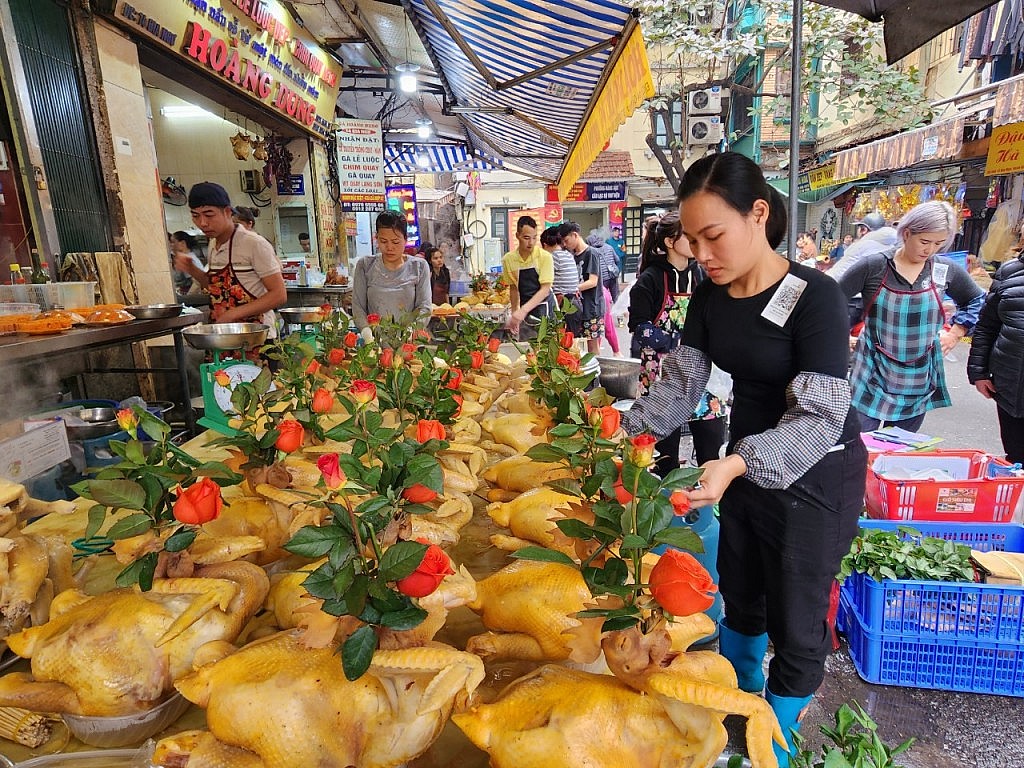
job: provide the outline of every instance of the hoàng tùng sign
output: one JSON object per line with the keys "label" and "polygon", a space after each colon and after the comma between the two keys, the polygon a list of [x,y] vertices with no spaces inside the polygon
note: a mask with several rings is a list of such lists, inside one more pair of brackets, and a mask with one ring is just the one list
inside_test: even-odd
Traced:
{"label": "ho\u00e0ng t\u00f9ng sign", "polygon": [[314,135],[325,138],[331,134],[342,64],[323,51],[277,0],[224,0],[220,2],[203,0],[118,0],[113,11],[115,20],[134,34],[167,49],[199,69]]}

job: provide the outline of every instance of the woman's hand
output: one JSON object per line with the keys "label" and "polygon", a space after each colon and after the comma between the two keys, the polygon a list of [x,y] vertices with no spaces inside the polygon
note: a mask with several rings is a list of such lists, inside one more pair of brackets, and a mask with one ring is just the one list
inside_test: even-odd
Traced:
{"label": "woman's hand", "polygon": [[948,331],[941,331],[939,337],[942,354],[946,355],[955,350],[957,344],[964,335],[964,330],[959,326],[955,325]]}
{"label": "woman's hand", "polygon": [[974,383],[975,387],[980,394],[989,399],[993,399],[996,392],[993,382],[989,379],[982,379]]}
{"label": "woman's hand", "polygon": [[741,456],[733,454],[724,458],[710,461],[702,465],[703,472],[700,478],[700,487],[685,493],[693,507],[718,503],[725,491],[734,479],[746,473],[746,464]]}

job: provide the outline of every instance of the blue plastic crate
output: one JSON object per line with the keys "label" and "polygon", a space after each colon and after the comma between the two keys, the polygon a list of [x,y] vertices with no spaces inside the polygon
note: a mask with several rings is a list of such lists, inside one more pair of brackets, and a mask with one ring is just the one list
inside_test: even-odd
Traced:
{"label": "blue plastic crate", "polygon": [[980,641],[900,636],[875,633],[866,628],[844,595],[842,601],[844,629],[852,659],[859,675],[869,683],[1024,697],[1024,645],[1011,645]]}
{"label": "blue plastic crate", "polygon": [[[961,639],[1013,644],[1024,644],[1024,587],[924,580],[886,580],[879,582],[864,574],[854,573],[843,583],[842,596],[869,632],[893,636]],[[1003,524],[899,523],[862,519],[861,528],[894,530],[902,525],[913,528],[923,535],[959,542],[981,551],[1024,552],[1024,526]]]}

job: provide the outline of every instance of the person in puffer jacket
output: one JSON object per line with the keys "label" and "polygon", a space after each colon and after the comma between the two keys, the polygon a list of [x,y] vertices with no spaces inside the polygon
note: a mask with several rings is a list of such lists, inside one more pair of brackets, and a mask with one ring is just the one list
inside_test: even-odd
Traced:
{"label": "person in puffer jacket", "polygon": [[983,396],[995,400],[1002,444],[1008,461],[1015,463],[1024,463],[1024,252],[1019,252],[1016,258],[1006,261],[996,273],[972,336],[972,342],[967,364],[968,379]]}

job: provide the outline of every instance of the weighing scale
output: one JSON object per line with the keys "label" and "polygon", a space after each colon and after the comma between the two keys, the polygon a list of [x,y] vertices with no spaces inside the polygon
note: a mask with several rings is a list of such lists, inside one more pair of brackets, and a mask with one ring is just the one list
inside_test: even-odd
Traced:
{"label": "weighing scale", "polygon": [[[237,430],[229,426],[229,421],[236,413],[231,403],[232,390],[239,383],[252,381],[263,371],[263,367],[244,358],[244,352],[265,342],[269,331],[268,326],[256,323],[197,324],[182,331],[182,335],[193,348],[213,352],[213,362],[203,363],[200,368],[204,406],[204,416],[197,421],[201,425],[227,435],[237,434]],[[227,387],[217,383],[215,375],[222,370],[231,379]],[[241,354],[240,359],[222,359],[222,355],[229,352]]]}
{"label": "weighing scale", "polygon": [[317,347],[319,326],[325,318],[321,307],[285,307],[277,310],[285,324],[285,334],[299,333],[301,342]]}

